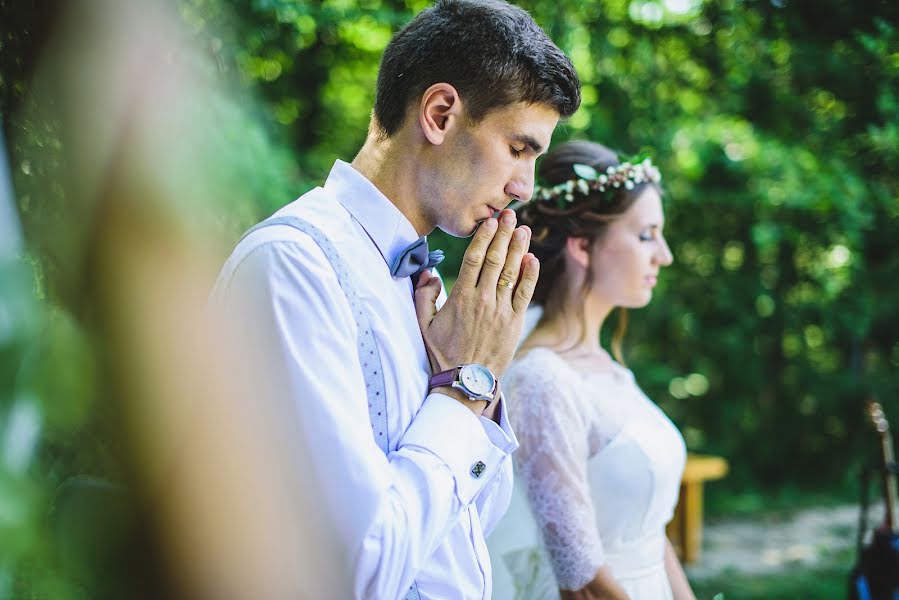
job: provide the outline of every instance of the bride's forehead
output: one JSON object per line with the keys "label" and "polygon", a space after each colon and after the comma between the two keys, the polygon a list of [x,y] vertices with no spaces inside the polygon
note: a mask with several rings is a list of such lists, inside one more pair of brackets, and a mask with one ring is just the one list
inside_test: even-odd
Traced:
{"label": "bride's forehead", "polygon": [[656,187],[652,185],[646,185],[639,195],[622,217],[623,220],[627,220],[633,222],[641,222],[645,221],[655,225],[662,226],[664,219],[664,212],[660,195]]}

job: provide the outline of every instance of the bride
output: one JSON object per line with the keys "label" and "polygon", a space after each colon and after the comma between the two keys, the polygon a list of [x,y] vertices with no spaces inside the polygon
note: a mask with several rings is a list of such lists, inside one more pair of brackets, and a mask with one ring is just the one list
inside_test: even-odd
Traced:
{"label": "bride", "polygon": [[[615,154],[597,142],[571,142],[557,146],[541,163],[539,175],[546,184],[520,212],[519,222],[532,228],[531,250],[541,262],[541,273],[533,301],[542,311],[534,329],[524,341],[503,382],[512,421],[521,446],[515,457],[516,488],[509,511],[487,540],[494,567],[494,598],[538,599],[551,598],[657,600],[695,598],[664,530],[676,504],[686,453],[681,435],[664,413],[643,394],[621,358],[620,347],[628,308],[644,307],[650,300],[660,269],[673,261],[664,236],[659,172],[648,159],[620,163]],[[617,307],[622,310],[611,346],[614,359],[600,344],[600,331],[607,317]]]}

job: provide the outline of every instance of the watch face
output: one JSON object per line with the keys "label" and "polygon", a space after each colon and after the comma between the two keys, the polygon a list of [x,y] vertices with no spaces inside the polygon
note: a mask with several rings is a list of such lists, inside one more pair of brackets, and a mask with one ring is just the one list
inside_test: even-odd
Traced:
{"label": "watch face", "polygon": [[478,364],[469,364],[462,367],[459,374],[459,381],[471,392],[478,395],[487,395],[493,392],[495,385],[495,380],[493,375],[490,370],[483,366]]}

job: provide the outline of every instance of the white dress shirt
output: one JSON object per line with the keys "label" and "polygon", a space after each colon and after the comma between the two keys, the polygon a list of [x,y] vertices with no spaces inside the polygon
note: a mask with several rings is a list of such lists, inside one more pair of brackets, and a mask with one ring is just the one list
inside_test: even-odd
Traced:
{"label": "white dress shirt", "polygon": [[[212,299],[234,319],[242,319],[258,337],[269,368],[280,371],[278,388],[293,408],[303,440],[317,467],[308,482],[321,490],[322,512],[345,554],[355,598],[403,599],[414,579],[422,599],[483,599],[491,597],[491,569],[484,537],[507,508],[512,489],[511,453],[519,445],[502,409],[499,423],[475,415],[457,400],[426,390],[431,371],[415,313],[411,278],[393,278],[387,265],[418,236],[410,222],[373,184],[346,163],[337,160],[323,188],[314,189],[280,210],[275,216],[297,216],[315,225],[331,240],[351,271],[351,280],[367,310],[382,360],[386,392],[389,455],[382,453],[373,438],[362,371],[357,352],[357,330],[349,304],[324,253],[310,237],[290,227],[278,224],[255,231],[239,243],[222,270]],[[479,476],[473,475],[472,467],[480,461],[487,467]]]}

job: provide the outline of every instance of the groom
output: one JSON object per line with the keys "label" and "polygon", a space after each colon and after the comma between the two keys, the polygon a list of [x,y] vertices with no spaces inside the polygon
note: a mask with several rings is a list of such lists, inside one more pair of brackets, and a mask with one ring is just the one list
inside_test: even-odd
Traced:
{"label": "groom", "polygon": [[[330,527],[342,552],[355,598],[483,599],[491,596],[491,572],[484,536],[506,509],[511,491],[510,454],[517,446],[497,383],[512,355],[538,275],[538,261],[527,252],[531,231],[516,225],[514,213],[503,208],[513,199],[530,199],[536,158],[546,150],[557,121],[574,113],[580,103],[579,80],[569,60],[523,10],[498,0],[443,0],[421,13],[393,37],[382,58],[372,119],[365,143],[351,164],[336,161],[323,187],[313,189],[250,231],[238,244],[221,273],[213,297],[240,324],[268,369],[263,397],[288,402],[303,445],[316,465],[307,477],[323,499],[318,517]],[[425,270],[440,260],[421,237],[438,227],[456,236],[473,236],[453,291],[437,311],[440,280]]]}

